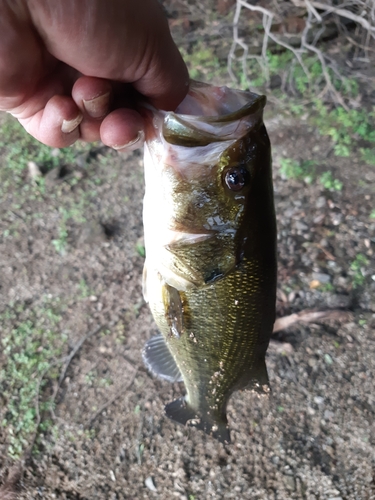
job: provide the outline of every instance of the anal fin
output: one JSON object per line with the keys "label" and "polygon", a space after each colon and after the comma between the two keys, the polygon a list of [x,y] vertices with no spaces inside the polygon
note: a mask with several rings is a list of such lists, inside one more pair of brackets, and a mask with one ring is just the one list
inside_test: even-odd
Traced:
{"label": "anal fin", "polygon": [[181,374],[171,353],[162,335],[158,334],[147,341],[142,351],[143,360],[149,371],[158,377],[169,381],[170,382],[176,382],[183,381]]}

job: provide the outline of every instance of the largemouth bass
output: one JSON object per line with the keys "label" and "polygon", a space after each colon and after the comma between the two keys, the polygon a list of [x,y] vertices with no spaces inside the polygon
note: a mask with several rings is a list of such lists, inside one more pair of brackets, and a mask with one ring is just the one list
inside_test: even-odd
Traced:
{"label": "largemouth bass", "polygon": [[192,82],[188,95],[175,113],[149,109],[146,121],[145,170],[146,192],[144,200],[144,223],[146,258],[144,273],[144,294],[161,334],[150,339],[143,350],[144,363],[152,373],[170,381],[184,381],[186,395],[167,405],[166,415],[179,423],[193,425],[224,442],[230,440],[226,411],[228,399],[235,390],[249,388],[267,392],[268,384],[265,357],[275,317],[276,265],[276,228],[273,198],[270,145],[262,117],[266,98],[256,94]]}

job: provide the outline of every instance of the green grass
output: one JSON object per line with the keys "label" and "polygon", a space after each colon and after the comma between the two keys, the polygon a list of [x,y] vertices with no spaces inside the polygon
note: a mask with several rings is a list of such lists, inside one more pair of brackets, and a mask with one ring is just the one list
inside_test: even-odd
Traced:
{"label": "green grass", "polygon": [[57,238],[52,240],[52,244],[54,247],[57,253],[61,254],[59,255],[64,255],[66,250],[67,245],[68,233],[66,228],[65,221],[63,220],[60,225],[58,229],[58,236]]}
{"label": "green grass", "polygon": [[[80,142],[68,148],[57,149],[49,147],[41,143],[28,134],[18,122],[18,121],[12,118],[7,118],[0,128],[0,150],[4,157],[4,166],[6,171],[11,174],[11,181],[24,185],[23,175],[30,161],[35,162],[39,168],[44,174],[56,167],[63,164],[71,164],[79,154],[88,150],[91,146]],[[36,181],[36,185],[43,184],[43,178]]]}
{"label": "green grass", "polygon": [[320,182],[323,187],[331,191],[341,191],[343,187],[343,183],[337,179],[335,179],[330,171],[327,171],[322,174],[319,179]]}
{"label": "green grass", "polygon": [[343,183],[339,180],[334,178],[331,171],[324,172],[318,177],[316,170],[317,164],[315,161],[300,161],[289,158],[280,158],[280,171],[283,177],[287,179],[303,180],[306,184],[310,184],[318,179],[320,184],[326,189],[332,191],[341,191],[343,187]]}
{"label": "green grass", "polygon": [[375,147],[371,148],[360,148],[361,158],[366,164],[370,165],[375,166]]}
{"label": "green grass", "polygon": [[[243,74],[240,64],[237,68],[236,74],[242,88],[255,88],[260,87],[260,91],[264,92],[266,83],[276,76],[282,77],[288,82],[287,91],[283,89],[275,89],[271,92],[284,104],[286,110],[296,116],[309,113],[309,122],[316,126],[321,135],[328,136],[332,139],[334,155],[341,157],[348,157],[352,154],[353,150],[360,149],[362,161],[370,165],[375,165],[375,107],[363,109],[346,109],[341,105],[329,103],[317,97],[326,86],[326,81],[321,64],[316,55],[308,54],[301,55],[304,64],[308,71],[308,76],[289,50],[278,54],[267,53],[266,65],[268,74],[263,72],[258,62],[254,59],[250,59],[247,64],[248,78]],[[356,80],[344,77],[340,78],[332,71],[328,69],[329,76],[334,87],[340,94],[344,102],[349,103],[358,96],[359,88]],[[300,103],[302,98],[305,103]]]}
{"label": "green grass", "polygon": [[1,346],[2,350],[0,377],[0,384],[4,405],[0,410],[0,424],[6,437],[7,451],[12,458],[19,458],[28,447],[37,431],[38,417],[38,405],[40,417],[39,431],[48,431],[52,426],[52,422],[48,416],[48,410],[52,407],[51,390],[48,386],[48,380],[55,379],[58,375],[56,361],[65,349],[66,337],[59,330],[62,308],[59,300],[45,297],[41,304],[37,307],[20,304],[11,305],[0,317],[2,328]]}
{"label": "green grass", "polygon": [[224,78],[228,78],[226,67],[226,64],[221,63],[215,54],[213,49],[209,47],[202,41],[198,41],[188,52],[185,48],[180,48],[181,53],[189,70],[189,74],[192,79],[209,82],[220,77]]}
{"label": "green grass", "polygon": [[[317,127],[321,134],[330,136],[333,142],[335,156],[349,157],[353,149],[357,147],[361,143],[367,143],[369,146],[375,143],[375,111],[351,109],[347,111],[342,106],[332,109],[330,109],[320,101],[315,101],[315,108],[316,113],[312,121]],[[372,149],[366,148],[361,148],[362,160],[369,164],[374,164],[374,153]]]}
{"label": "green grass", "polygon": [[288,179],[304,180],[308,184],[312,183],[316,176],[315,171],[316,166],[316,162],[312,161],[299,161],[294,159],[286,158],[280,158],[280,171],[283,176]]}
{"label": "green grass", "polygon": [[58,230],[57,238],[53,239],[52,244],[58,254],[64,255],[66,251],[68,243],[68,234],[67,225],[70,220],[76,223],[80,224],[86,221],[84,214],[89,202],[89,197],[94,193],[88,193],[83,191],[81,196],[78,202],[76,202],[72,199],[66,201],[67,205],[65,206],[59,207],[60,219]]}
{"label": "green grass", "polygon": [[368,258],[362,253],[357,254],[355,259],[351,262],[350,267],[350,272],[352,279],[353,288],[357,288],[365,284],[366,276],[366,268],[369,264]]}
{"label": "green grass", "polygon": [[140,256],[144,258],[145,258],[146,254],[144,245],[143,245],[140,243],[136,243],[136,250],[139,255]]}

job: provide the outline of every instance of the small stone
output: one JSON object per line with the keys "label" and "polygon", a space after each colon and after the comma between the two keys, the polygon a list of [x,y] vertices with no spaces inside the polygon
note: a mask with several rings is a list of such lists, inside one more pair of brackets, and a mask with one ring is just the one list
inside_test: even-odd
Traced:
{"label": "small stone", "polygon": [[310,228],[307,225],[300,221],[297,221],[295,224],[296,229],[299,231],[306,231]]}
{"label": "small stone", "polygon": [[36,179],[42,176],[42,174],[38,166],[35,162],[31,161],[29,161],[28,164],[29,174],[32,179]]}
{"label": "small stone", "polygon": [[331,280],[331,276],[327,274],[323,273],[321,273],[313,272],[312,275],[313,280],[316,280],[323,284],[329,283]]}
{"label": "small stone", "polygon": [[332,357],[328,354],[326,353],[324,356],[324,361],[327,363],[325,364],[332,365],[333,361]]}
{"label": "small stone", "polygon": [[324,419],[327,420],[331,420],[333,418],[334,414],[332,411],[326,410],[324,412]]}
{"label": "small stone", "polygon": [[315,289],[319,287],[321,283],[320,282],[319,280],[312,280],[309,284],[310,289]]}
{"label": "small stone", "polygon": [[155,485],[152,477],[150,476],[145,480],[145,484],[148,489],[156,493],[157,489]]}
{"label": "small stone", "polygon": [[293,476],[286,476],[286,484],[287,488],[293,491],[296,489],[296,485],[295,480]]}
{"label": "small stone", "polygon": [[319,208],[323,208],[326,204],[326,198],[322,196],[318,198],[315,205],[317,209],[318,208],[319,210]]}
{"label": "small stone", "polygon": [[315,396],[314,398],[314,402],[319,405],[323,404],[324,402],[324,398],[320,396]]}

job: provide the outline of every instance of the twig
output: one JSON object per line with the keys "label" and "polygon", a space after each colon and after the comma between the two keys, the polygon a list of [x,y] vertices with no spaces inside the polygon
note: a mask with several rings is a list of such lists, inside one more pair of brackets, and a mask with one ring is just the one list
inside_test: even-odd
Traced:
{"label": "twig", "polygon": [[365,52],[368,51],[370,51],[375,53],[375,49],[372,48],[365,45],[363,45],[357,42],[352,38],[348,35],[346,35],[346,39],[353,45],[360,48],[361,49]]}
{"label": "twig", "polygon": [[[271,31],[271,27],[274,14],[269,10],[259,6],[255,6],[248,3],[244,0],[236,0],[240,5],[248,9],[253,11],[257,11],[263,13],[263,25],[265,32],[265,37],[272,39],[275,43],[289,50],[294,54],[304,71],[307,77],[310,79],[310,74],[305,65],[301,57],[300,52],[304,52],[302,48],[296,49],[290,45],[276,37]],[[266,44],[264,42],[263,47],[263,56],[266,54],[264,49]]]}
{"label": "twig", "polygon": [[115,395],[106,402],[99,408],[85,425],[84,428],[87,429],[91,428],[92,424],[101,413],[117,400],[117,398],[131,386],[135,378],[135,377],[138,372],[138,368],[135,368],[131,377],[127,385],[123,387],[118,391],[117,391]]}
{"label": "twig", "polygon": [[333,310],[319,311],[305,310],[298,313],[293,314],[276,319],[274,324],[273,333],[289,328],[289,327],[299,323],[312,323],[325,320],[349,320],[352,315],[348,312],[340,310]]}
{"label": "twig", "polygon": [[346,111],[349,111],[349,108],[348,108],[339,92],[335,89],[332,83],[330,76],[328,72],[327,66],[325,62],[323,54],[320,50],[313,46],[308,44],[306,44],[306,48],[317,54],[322,66],[322,70],[326,80],[329,89],[335,96],[337,100]]}
{"label": "twig", "polygon": [[309,2],[308,0],[293,0],[294,5],[301,7],[307,7],[308,2],[311,6],[324,11],[328,14],[330,13],[334,13],[342,17],[352,20],[360,25],[371,34],[371,36],[375,38],[375,26],[371,26],[371,24],[363,17],[357,15],[346,9],[341,9],[331,5],[327,5],[323,3],[314,1]]}
{"label": "twig", "polygon": [[53,402],[60,388],[65,378],[66,374],[71,362],[74,357],[78,352],[86,340],[100,332],[106,325],[102,325],[97,328],[80,339],[74,347],[71,352],[66,359],[65,364],[60,374],[59,380],[54,392],[52,400]]}

